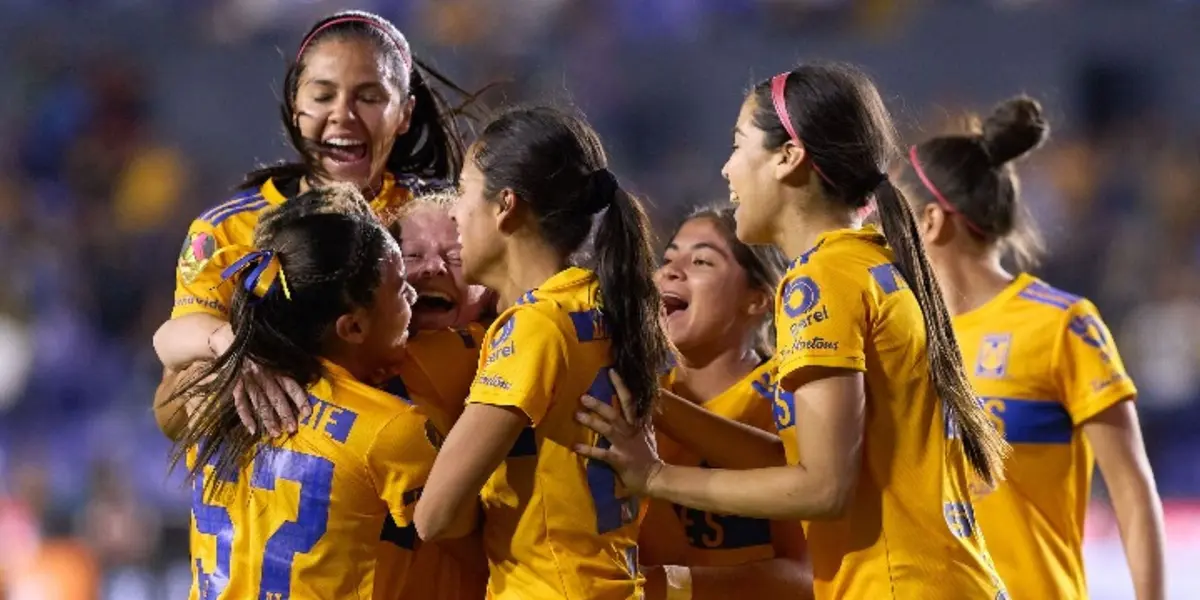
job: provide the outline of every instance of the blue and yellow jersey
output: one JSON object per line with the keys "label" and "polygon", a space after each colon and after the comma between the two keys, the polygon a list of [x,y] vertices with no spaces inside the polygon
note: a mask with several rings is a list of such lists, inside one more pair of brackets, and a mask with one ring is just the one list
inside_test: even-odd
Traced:
{"label": "blue and yellow jersey", "polygon": [[[192,222],[178,259],[176,273],[176,288],[171,319],[194,313],[206,313],[227,320],[234,287],[220,284],[222,271],[238,257],[227,254],[213,256],[221,248],[232,244],[252,245],[255,229],[264,212],[285,202],[287,198],[272,180],[268,180],[257,190],[242,192],[230,200],[206,211]],[[377,214],[391,213],[410,200],[411,195],[407,187],[398,184],[394,177],[386,175],[380,192],[370,204]]]}
{"label": "blue and yellow jersey", "polygon": [[1090,301],[1062,292],[1024,273],[985,305],[952,320],[971,381],[994,422],[1014,449],[1006,464],[1006,479],[995,491],[975,501],[977,518],[986,535],[995,564],[1014,598],[1087,598],[1082,552],[1084,520],[1090,492],[1093,461],[1091,448],[1077,426],[1119,402],[1136,396],[1136,388],[1126,372],[1109,331]]}
{"label": "blue and yellow jersey", "polygon": [[517,304],[503,312],[488,330],[478,373],[468,402],[518,408],[529,417],[530,424],[482,490],[485,547],[490,566],[489,598],[500,600],[558,600],[562,599],[627,600],[640,596],[642,580],[637,571],[637,502],[619,495],[615,473],[600,461],[590,461],[572,451],[573,444],[595,444],[597,436],[574,420],[583,393],[611,403],[614,393],[607,375],[611,364],[610,341],[598,307],[598,284],[594,273],[574,266],[556,274],[538,288],[523,295]]}
{"label": "blue and yellow jersey", "polygon": [[387,569],[390,581],[401,582],[408,576],[413,557],[412,551],[380,560],[380,534],[389,518],[402,530],[411,524],[411,515],[437,452],[427,437],[425,415],[405,400],[361,383],[335,364],[324,362],[327,375],[309,389],[313,412],[302,421],[296,434],[261,445],[253,459],[211,497],[204,492],[205,481],[218,474],[208,466],[193,486],[191,544],[193,583],[190,599],[232,600],[236,598],[371,598],[375,590],[377,569]]}
{"label": "blue and yellow jersey", "polygon": [[405,386],[414,390],[414,401],[421,403],[429,400],[438,402],[432,405],[420,405],[443,435],[447,434],[465,406],[479,363],[481,346],[485,332],[483,326],[474,323],[462,328],[451,328],[433,331],[416,331],[411,334],[407,344],[407,354],[399,369],[399,375]]}
{"label": "blue and yellow jersey", "polygon": [[[462,411],[477,369],[484,329],[476,323],[465,328],[414,332],[409,339],[406,356],[396,377],[387,384],[388,391],[412,400],[428,418],[426,433],[432,443],[438,447]],[[382,536],[381,559],[392,564],[402,563],[405,552],[416,550],[410,569],[420,577],[404,577],[407,572],[387,572],[388,586],[377,586],[376,600],[481,600],[485,594],[488,569],[481,550],[464,557],[449,550],[447,546],[482,545],[481,534],[477,532],[463,539],[431,543],[420,541],[412,526],[401,528],[389,521]],[[397,576],[406,580],[401,582],[390,581]],[[402,589],[398,595],[386,590]]]}
{"label": "blue and yellow jersey", "polygon": [[794,396],[785,391],[788,377],[806,367],[827,367],[864,372],[866,409],[861,471],[853,497],[842,519],[806,523],[816,598],[920,598],[924,600],[1003,597],[1003,587],[989,561],[982,536],[974,520],[969,487],[969,470],[960,438],[931,382],[927,360],[924,318],[915,297],[894,265],[894,257],[878,229],[832,230],[820,237],[815,246],[795,260],[778,289],[776,307],[778,391],[774,417],[791,465],[803,462],[798,450]]}
{"label": "blue and yellow jersey", "polygon": [[[777,557],[774,541],[776,535],[800,535],[795,522],[773,522],[769,520],[718,514],[680,506],[661,500],[651,500],[640,531],[639,544],[644,548],[642,565],[670,564],[692,566],[733,566]],[[773,405],[775,392],[773,383],[774,361],[769,359],[737,383],[703,404],[704,408],[726,418],[774,433]],[[707,466],[699,456],[659,431],[657,441],[660,458],[668,464],[686,466]],[[664,378],[663,387],[675,392],[674,369]]]}

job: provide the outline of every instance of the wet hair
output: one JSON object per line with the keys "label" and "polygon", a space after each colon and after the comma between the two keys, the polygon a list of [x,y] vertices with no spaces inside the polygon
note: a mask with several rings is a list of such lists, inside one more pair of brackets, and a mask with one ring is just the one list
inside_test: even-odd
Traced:
{"label": "wet hair", "polygon": [[[347,183],[302,193],[265,215],[256,228],[254,246],[260,258],[237,271],[225,285],[235,285],[230,320],[235,336],[230,348],[197,376],[189,379],[169,400],[197,396],[208,398],[189,420],[173,452],[173,464],[177,464],[193,446],[199,453],[190,469],[191,478],[199,477],[206,464],[213,464],[220,475],[207,481],[226,480],[248,461],[260,438],[240,424],[231,393],[247,360],[284,375],[305,388],[319,380],[323,371],[319,359],[337,319],[359,307],[370,307],[383,275],[383,259],[394,242],[375,217],[359,192]],[[267,287],[257,285],[261,272],[276,260],[282,275]]]}
{"label": "wet hair", "polygon": [[910,148],[908,160],[901,174],[900,184],[914,196],[919,206],[935,201],[961,222],[971,235],[988,243],[1000,243],[1012,254],[1019,268],[1025,270],[1035,267],[1043,249],[1042,240],[1020,198],[1019,180],[1011,163],[1040,146],[1048,138],[1049,126],[1043,117],[1040,103],[1025,95],[1002,102],[983,123],[981,129],[963,134],[936,136]]}
{"label": "wet hair", "polygon": [[637,418],[645,423],[657,396],[659,374],[665,367],[669,344],[659,322],[661,299],[653,278],[656,263],[649,222],[641,203],[620,187],[607,165],[607,158],[598,136],[582,118],[546,106],[511,110],[487,124],[476,142],[472,159],[483,175],[486,195],[496,197],[507,188],[531,211],[542,238],[565,258],[580,251],[598,219],[591,252],[600,289],[599,306],[611,340],[614,367],[635,397]]}
{"label": "wet hair", "polygon": [[[752,245],[742,242],[736,235],[735,207],[719,204],[698,207],[682,220],[669,239],[672,243],[685,224],[697,220],[709,221],[731,250],[736,261],[745,273],[749,287],[765,293],[772,298],[787,268],[787,262],[783,254],[776,247],[768,245]],[[765,360],[775,353],[774,311],[768,311],[761,327],[755,333],[753,348],[760,358]]]}
{"label": "wet hair", "polygon": [[887,242],[894,252],[896,268],[915,296],[924,317],[930,377],[936,391],[961,434],[966,456],[975,473],[990,484],[1002,477],[1002,462],[1008,447],[979,404],[963,368],[962,359],[940,289],[919,238],[919,230],[912,208],[887,176],[887,166],[896,153],[896,137],[892,121],[875,85],[866,74],[852,66],[834,63],[807,64],[757,84],[750,93],[755,103],[754,124],[764,132],[764,146],[771,151],[791,142],[802,146],[825,197],[849,210],[861,209],[874,197],[877,215]]}
{"label": "wet hair", "polygon": [[[295,60],[287,67],[282,93],[281,117],[291,145],[304,160],[300,162],[286,162],[258,169],[248,174],[240,188],[256,189],[269,179],[286,180],[302,178],[317,174],[320,167],[314,143],[304,138],[296,122],[295,101],[308,54],[323,41],[354,39],[370,41],[388,64],[391,82],[403,97],[414,96],[415,102],[408,130],[396,138],[386,164],[389,173],[456,181],[461,169],[464,151],[456,118],[478,95],[467,92],[414,56],[406,38],[394,25],[380,16],[365,11],[349,10],[336,13],[315,23],[305,36]],[[451,107],[442,95],[429,84],[430,77],[467,98],[462,107]]]}

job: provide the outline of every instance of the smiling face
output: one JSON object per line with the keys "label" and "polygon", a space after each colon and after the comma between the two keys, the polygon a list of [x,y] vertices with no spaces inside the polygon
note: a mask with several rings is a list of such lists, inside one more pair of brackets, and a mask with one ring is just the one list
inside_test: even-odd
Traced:
{"label": "smiling face", "polygon": [[376,363],[386,365],[394,364],[403,359],[416,295],[406,276],[406,268],[398,247],[389,240],[380,265],[381,276],[370,305],[356,308],[354,318],[360,319],[359,331],[364,332],[359,348],[366,364]]}
{"label": "smiling face", "polygon": [[502,271],[504,236],[500,229],[499,204],[487,198],[486,179],[473,158],[478,147],[474,145],[469,150],[460,179],[460,196],[452,211],[452,215],[457,225],[461,251],[464,280],[473,284],[483,284],[489,272]]}
{"label": "smiling face", "polygon": [[775,217],[780,214],[783,208],[779,187],[779,151],[765,149],[765,133],[754,124],[754,112],[758,108],[752,96],[743,103],[733,134],[734,140],[731,154],[721,172],[729,184],[730,200],[736,205],[737,235],[740,240],[749,244],[764,244],[773,242]]}
{"label": "smiling face", "polygon": [[655,279],[663,298],[664,308],[663,314],[664,326],[671,341],[686,357],[692,351],[739,346],[752,336],[762,322],[767,305],[763,292],[752,287],[746,272],[737,260],[731,247],[714,222],[708,218],[693,218],[683,225],[669,244]]}
{"label": "smiling face", "polygon": [[312,44],[305,52],[294,103],[296,123],[305,139],[315,145],[321,174],[334,181],[352,183],[363,189],[378,185],[397,136],[408,130],[414,101],[398,84],[403,80],[394,72],[389,55],[369,38],[351,37],[331,37]]}
{"label": "smiling face", "polygon": [[418,298],[413,308],[413,327],[418,330],[440,329],[465,325],[479,315],[484,294],[482,288],[467,285],[464,277],[458,229],[447,208],[431,203],[418,206],[401,220],[402,248],[410,282],[416,290]]}

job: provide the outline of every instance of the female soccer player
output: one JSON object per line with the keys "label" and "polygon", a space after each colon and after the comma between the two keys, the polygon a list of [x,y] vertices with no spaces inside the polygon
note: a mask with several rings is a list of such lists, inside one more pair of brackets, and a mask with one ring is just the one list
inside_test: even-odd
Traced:
{"label": "female soccer player", "polygon": [[[629,490],[698,509],[763,518],[805,520],[817,598],[997,598],[1005,595],[973,518],[969,487],[971,470],[988,483],[999,477],[1005,445],[972,394],[944,305],[923,252],[912,211],[883,171],[895,145],[889,116],[872,81],[851,66],[805,65],[757,84],[742,107],[734,132],[734,150],[723,170],[737,206],[737,235],[743,242],[773,244],[795,259],[776,296],[778,386],[774,417],[789,466],[735,471],[662,465],[649,436],[606,405],[584,399],[591,411],[579,417],[612,441],[612,449],[580,446],[581,453],[613,463]],[[779,441],[752,429],[716,428],[711,435],[770,465],[779,455]],[[884,231],[860,227],[859,210],[873,197]]]}
{"label": "female soccer player", "polygon": [[[254,247],[229,246],[221,252],[237,255],[222,275],[235,288],[231,308],[234,343],[199,376],[185,384],[179,395],[213,398],[200,404],[186,425],[174,451],[174,461],[186,459],[194,486],[192,548],[194,565],[193,598],[303,597],[308,598],[371,597],[375,592],[377,568],[399,584],[413,552],[391,562],[377,561],[380,533],[390,516],[398,526],[406,526],[436,452],[426,435],[426,417],[403,399],[376,389],[374,377],[403,359],[414,292],[406,281],[400,250],[353,186],[308,191],[264,216],[256,230]],[[241,426],[230,394],[247,359],[273,367],[309,390],[312,410],[295,435],[266,444]]]}
{"label": "female soccer player", "polygon": [[[677,363],[665,378],[664,387],[691,402],[724,417],[774,433],[772,372],[774,347],[769,331],[775,289],[783,275],[785,262],[777,250],[768,246],[749,246],[737,240],[733,208],[700,209],[688,216],[672,237],[655,278],[664,301],[664,327],[677,352]],[[741,594],[757,598],[811,598],[811,581],[804,559],[804,534],[799,521],[772,521],[700,511],[660,501],[651,502],[639,533],[639,555],[646,572],[646,599],[661,600],[667,590],[690,584],[696,600],[729,598]],[[658,418],[657,444],[662,458],[671,464],[704,465],[702,458],[671,438],[673,418]],[[675,432],[684,439],[687,432]]]}
{"label": "female soccer player", "polygon": [[[461,165],[461,146],[452,117],[421,71],[403,34],[381,17],[360,11],[345,11],[318,21],[303,39],[284,79],[282,117],[293,146],[304,160],[259,170],[248,175],[244,193],[206,212],[193,222],[179,257],[173,317],[155,335],[155,349],[167,369],[155,401],[157,406],[174,389],[178,371],[190,363],[224,354],[234,337],[228,322],[229,290],[219,285],[215,274],[230,263],[228,254],[217,256],[216,251],[230,244],[248,244],[260,215],[301,191],[339,181],[356,184],[372,202],[372,208],[387,220],[409,198],[414,176],[454,180]],[[262,369],[250,361],[234,395],[251,400],[241,417],[252,431],[262,424],[274,436],[284,429],[295,432],[297,425],[286,403],[289,397],[297,410],[308,410],[303,391],[294,383]],[[252,403],[258,418],[248,408]]]}
{"label": "female soccer player", "polygon": [[1041,144],[1049,129],[1036,100],[1019,97],[1001,104],[976,133],[935,137],[910,149],[902,181],[918,212],[923,241],[944,292],[971,381],[994,422],[1015,450],[1007,465],[1007,480],[993,493],[976,502],[976,513],[997,568],[1015,598],[1087,598],[1082,552],[1084,518],[1090,494],[1093,454],[1104,476],[1113,501],[1138,599],[1164,598],[1163,531],[1161,505],[1145,453],[1133,401],[1136,393],[1110,334],[1091,302],[1056,289],[1026,273],[1011,274],[1001,263],[1007,249],[1014,249],[1019,269],[1029,268],[1036,258],[1037,237],[1020,202],[1016,176],[1009,164]]}
{"label": "female soccer player", "polygon": [[[617,185],[596,134],[583,120],[546,107],[511,111],[488,124],[470,150],[461,181],[462,197],[454,212],[461,234],[463,269],[467,280],[497,290],[503,311],[486,333],[481,368],[472,386],[467,407],[444,442],[416,514],[417,532],[426,540],[452,537],[455,516],[472,513],[482,490],[485,550],[490,564],[489,599],[630,599],[639,597],[642,580],[637,571],[637,499],[620,497],[614,472],[602,463],[583,461],[570,447],[594,437],[573,419],[583,393],[611,399],[608,370],[620,372],[644,401],[636,407],[634,419],[646,419],[669,346],[659,324],[660,297],[653,281],[653,257],[647,220],[640,204]],[[571,257],[580,251],[595,223],[595,271],[572,265]]]}

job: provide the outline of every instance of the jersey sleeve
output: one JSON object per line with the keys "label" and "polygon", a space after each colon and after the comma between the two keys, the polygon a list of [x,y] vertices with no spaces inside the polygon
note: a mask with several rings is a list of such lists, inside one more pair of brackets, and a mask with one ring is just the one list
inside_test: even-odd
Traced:
{"label": "jersey sleeve", "polygon": [[194,313],[205,313],[227,320],[233,289],[229,286],[221,286],[221,272],[228,261],[226,256],[213,256],[223,244],[219,231],[207,221],[197,219],[191,225],[180,252],[176,267],[176,284],[171,319]]}
{"label": "jersey sleeve", "polygon": [[426,434],[425,419],[413,412],[405,412],[395,417],[381,429],[367,455],[366,460],[372,479],[382,499],[386,502],[392,516],[398,526],[404,527],[412,522],[412,512],[425,484],[437,453]]}
{"label": "jersey sleeve", "polygon": [[782,381],[802,367],[829,367],[865,371],[865,339],[867,327],[867,284],[831,267],[809,262],[794,269],[781,286],[776,302],[775,324],[777,336],[778,381]]}
{"label": "jersey sleeve", "polygon": [[487,356],[484,365],[471,384],[469,402],[520,408],[529,418],[536,427],[545,416],[551,405],[555,383],[566,362],[566,340],[561,328],[551,318],[531,308],[513,311],[493,324],[484,340],[483,349]]}
{"label": "jersey sleeve", "polygon": [[1076,425],[1087,420],[1120,401],[1136,396],[1136,387],[1126,371],[1111,334],[1091,301],[1082,300],[1071,305],[1065,329],[1059,342],[1055,364],[1065,408]]}

